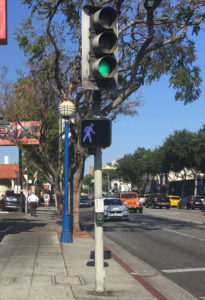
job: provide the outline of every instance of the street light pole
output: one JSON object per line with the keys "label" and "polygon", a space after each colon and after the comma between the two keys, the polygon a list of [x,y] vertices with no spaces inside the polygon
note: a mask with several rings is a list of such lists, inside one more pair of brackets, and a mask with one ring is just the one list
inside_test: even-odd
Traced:
{"label": "street light pole", "polygon": [[68,120],[65,120],[65,133],[64,152],[64,205],[63,224],[63,228],[60,241],[63,243],[72,243],[72,235],[70,227],[70,216],[68,206],[69,201],[68,197],[69,185],[68,180],[69,180],[68,176],[69,172],[69,161],[68,157],[69,153],[69,141],[68,143],[69,137],[68,139],[69,131],[69,127]]}
{"label": "street light pole", "polygon": [[70,224],[69,203],[69,182],[68,184],[69,176],[69,119],[74,116],[75,111],[75,107],[73,103],[70,101],[65,101],[60,104],[58,109],[61,116],[61,117],[65,119],[65,128],[64,149],[64,205],[63,224],[62,231],[60,239],[61,243],[72,243],[72,236]]}

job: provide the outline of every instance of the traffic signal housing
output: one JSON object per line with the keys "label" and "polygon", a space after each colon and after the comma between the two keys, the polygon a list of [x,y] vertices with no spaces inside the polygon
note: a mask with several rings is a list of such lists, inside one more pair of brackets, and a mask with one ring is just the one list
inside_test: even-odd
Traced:
{"label": "traffic signal housing", "polygon": [[109,90],[117,88],[118,72],[118,21],[117,12],[114,8],[109,6],[105,7],[100,7],[88,5],[82,9],[82,88],[90,90]]}
{"label": "traffic signal housing", "polygon": [[99,148],[97,147],[105,148],[110,146],[111,142],[111,121],[108,119],[83,119],[82,121],[81,119],[80,130],[80,142],[81,146],[89,148]]}

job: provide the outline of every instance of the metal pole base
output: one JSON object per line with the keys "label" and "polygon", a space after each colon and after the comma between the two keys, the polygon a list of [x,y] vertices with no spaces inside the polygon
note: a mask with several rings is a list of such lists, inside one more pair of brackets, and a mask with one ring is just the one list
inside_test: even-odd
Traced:
{"label": "metal pole base", "polygon": [[60,242],[63,243],[71,243],[73,242],[72,238],[72,234],[70,228],[70,215],[68,214],[64,214],[63,217],[63,230],[61,234]]}

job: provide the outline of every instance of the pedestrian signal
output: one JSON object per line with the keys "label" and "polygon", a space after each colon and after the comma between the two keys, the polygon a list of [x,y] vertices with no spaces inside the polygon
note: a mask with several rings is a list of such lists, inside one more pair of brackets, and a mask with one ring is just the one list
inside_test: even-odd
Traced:
{"label": "pedestrian signal", "polygon": [[105,148],[110,146],[111,142],[111,121],[108,119],[85,119],[81,121],[80,130],[80,140],[81,146],[89,148],[95,148],[100,147]]}

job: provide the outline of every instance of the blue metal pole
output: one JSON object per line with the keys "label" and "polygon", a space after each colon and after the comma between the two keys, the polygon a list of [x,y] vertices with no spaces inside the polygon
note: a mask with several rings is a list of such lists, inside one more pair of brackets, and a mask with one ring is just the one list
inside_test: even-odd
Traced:
{"label": "blue metal pole", "polygon": [[63,243],[72,243],[72,235],[70,227],[70,216],[68,206],[69,195],[68,190],[68,183],[69,175],[68,177],[69,171],[69,125],[67,119],[65,122],[65,135],[64,154],[64,206],[63,223],[63,227],[60,241]]}
{"label": "blue metal pole", "polygon": [[203,195],[203,178],[200,179],[201,195]]}

